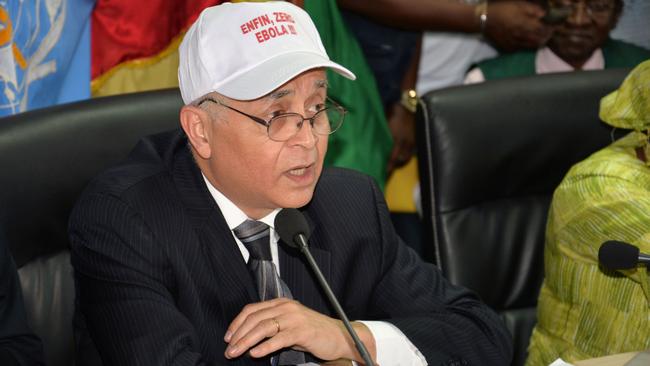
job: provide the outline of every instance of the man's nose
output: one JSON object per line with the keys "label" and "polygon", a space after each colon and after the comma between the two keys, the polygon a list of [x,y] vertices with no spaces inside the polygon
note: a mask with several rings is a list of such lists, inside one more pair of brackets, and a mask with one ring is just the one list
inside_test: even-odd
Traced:
{"label": "man's nose", "polygon": [[568,22],[574,25],[583,25],[587,24],[591,22],[591,17],[590,10],[587,5],[585,1],[580,1],[574,4],[572,8],[573,11],[567,19],[567,23]]}
{"label": "man's nose", "polygon": [[295,135],[290,140],[293,144],[300,145],[309,148],[313,147],[318,139],[318,137],[315,132],[311,124],[311,120],[307,119],[304,119],[297,128],[299,128]]}

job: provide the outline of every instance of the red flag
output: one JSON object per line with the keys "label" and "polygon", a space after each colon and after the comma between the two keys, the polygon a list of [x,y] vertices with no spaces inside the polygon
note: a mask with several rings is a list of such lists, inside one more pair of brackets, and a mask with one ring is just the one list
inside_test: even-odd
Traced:
{"label": "red flag", "polygon": [[167,47],[174,38],[178,36],[190,26],[204,8],[223,2],[222,0],[148,0],[144,2],[129,0],[98,0],[92,14],[91,51],[92,69],[91,73],[93,80],[117,65],[127,61],[155,56]]}

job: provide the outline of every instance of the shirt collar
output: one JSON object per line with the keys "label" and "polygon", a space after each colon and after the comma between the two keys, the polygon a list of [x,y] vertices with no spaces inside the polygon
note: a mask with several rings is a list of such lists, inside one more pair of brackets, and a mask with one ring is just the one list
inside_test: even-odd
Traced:
{"label": "shirt collar", "polygon": [[[231,231],[248,219],[250,219],[247,215],[228,198],[211,184],[202,172],[203,178],[207,186],[210,193],[214,199],[222,213],[228,226]],[[270,213],[257,221],[263,222],[274,229],[274,222],[275,218],[281,209],[279,208],[274,210]]]}
{"label": "shirt collar", "polygon": [[[536,56],[535,65],[537,74],[564,72],[576,71],[577,70],[567,63],[558,56],[548,47],[543,48],[538,50]],[[581,70],[602,70],[605,66],[604,57],[601,49],[597,48],[583,66]]]}

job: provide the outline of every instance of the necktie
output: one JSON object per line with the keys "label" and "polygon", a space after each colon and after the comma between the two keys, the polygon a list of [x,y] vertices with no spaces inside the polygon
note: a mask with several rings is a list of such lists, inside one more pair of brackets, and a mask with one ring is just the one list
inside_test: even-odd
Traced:
{"label": "necktie", "polygon": [[[250,256],[247,264],[256,283],[258,295],[262,301],[269,300],[278,297],[283,297],[292,298],[292,294],[286,284],[281,279],[278,274],[276,267],[272,260],[269,237],[270,233],[269,226],[259,221],[247,220],[235,228],[234,232],[238,239],[242,242],[249,252]],[[304,353],[292,350],[288,350],[280,353],[279,357],[275,356],[272,359],[272,365],[295,365],[305,363]]]}

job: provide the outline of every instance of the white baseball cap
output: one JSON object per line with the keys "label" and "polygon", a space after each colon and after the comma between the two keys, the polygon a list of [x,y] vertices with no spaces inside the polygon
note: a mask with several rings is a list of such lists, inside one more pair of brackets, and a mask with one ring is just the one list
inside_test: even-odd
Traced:
{"label": "white baseball cap", "polygon": [[190,27],[179,48],[179,67],[178,74],[180,91],[185,104],[189,104],[202,96],[211,92],[217,92],[230,98],[240,100],[252,100],[266,95],[303,72],[315,68],[328,67],[345,77],[352,80],[356,78],[352,72],[329,59],[316,28],[309,16],[304,10],[288,2],[277,1],[257,3],[253,2],[233,3],[225,3],[204,9],[195,23]]}

